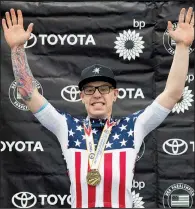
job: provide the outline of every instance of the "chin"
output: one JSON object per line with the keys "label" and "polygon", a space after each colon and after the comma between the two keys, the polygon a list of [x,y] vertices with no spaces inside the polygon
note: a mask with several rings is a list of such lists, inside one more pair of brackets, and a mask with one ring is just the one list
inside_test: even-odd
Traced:
{"label": "chin", "polygon": [[101,111],[96,111],[94,112],[89,114],[89,116],[95,118],[99,119],[103,119],[107,117],[107,114],[105,112]]}

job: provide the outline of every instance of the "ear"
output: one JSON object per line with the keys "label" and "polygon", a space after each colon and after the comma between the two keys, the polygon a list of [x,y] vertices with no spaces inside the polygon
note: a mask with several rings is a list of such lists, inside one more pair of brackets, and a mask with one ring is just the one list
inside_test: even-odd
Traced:
{"label": "ear", "polygon": [[80,93],[80,97],[83,104],[85,103],[84,100],[84,95],[82,91]]}
{"label": "ear", "polygon": [[114,89],[114,101],[113,99],[114,103],[117,99],[118,95],[119,94],[118,89]]}

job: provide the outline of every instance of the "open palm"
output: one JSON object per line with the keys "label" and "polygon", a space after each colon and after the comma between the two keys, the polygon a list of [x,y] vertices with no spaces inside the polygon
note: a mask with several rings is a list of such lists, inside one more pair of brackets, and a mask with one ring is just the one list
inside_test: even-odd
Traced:
{"label": "open palm", "polygon": [[179,15],[179,19],[178,24],[176,29],[174,31],[173,28],[172,24],[169,20],[168,23],[168,30],[171,37],[177,43],[182,43],[187,46],[190,46],[192,43],[194,39],[194,15],[192,7],[190,7],[187,12],[185,17],[185,8],[182,8]]}
{"label": "open palm", "polygon": [[[6,41],[11,48],[12,48],[15,46],[21,45],[25,43],[29,38],[32,31],[33,26],[32,22],[31,25],[30,23],[26,31],[24,30],[23,23],[23,18],[21,10],[17,10],[17,13],[18,17],[16,17],[16,14],[14,9],[11,9],[10,12],[6,12],[5,17],[6,15],[6,20],[4,19],[2,19],[2,24]],[[10,18],[10,14],[11,12],[11,16]]]}

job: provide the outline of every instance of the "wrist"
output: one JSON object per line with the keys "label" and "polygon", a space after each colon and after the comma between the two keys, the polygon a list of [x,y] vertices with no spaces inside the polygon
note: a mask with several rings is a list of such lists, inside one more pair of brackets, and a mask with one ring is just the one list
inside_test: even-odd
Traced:
{"label": "wrist", "polygon": [[15,45],[11,47],[11,51],[14,51],[18,49],[18,48],[22,49],[23,48],[24,50],[24,45]]}
{"label": "wrist", "polygon": [[181,42],[177,42],[179,43],[176,43],[176,47],[178,47],[187,48],[187,49],[191,46],[184,44],[186,43]]}
{"label": "wrist", "polygon": [[183,43],[177,43],[176,46],[175,50],[185,52],[187,53],[189,50],[189,46],[188,46]]}

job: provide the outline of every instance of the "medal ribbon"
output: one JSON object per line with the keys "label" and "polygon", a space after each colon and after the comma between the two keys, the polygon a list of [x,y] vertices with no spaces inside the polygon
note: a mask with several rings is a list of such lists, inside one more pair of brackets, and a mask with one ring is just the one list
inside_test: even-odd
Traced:
{"label": "medal ribbon", "polygon": [[112,122],[111,124],[109,118],[106,122],[103,130],[100,137],[96,151],[95,152],[94,138],[93,140],[92,127],[89,119],[89,124],[88,129],[84,123],[84,130],[86,138],[86,142],[88,153],[89,164],[91,169],[98,169],[100,164],[101,159],[103,155],[104,150],[108,139],[111,132],[112,128],[116,123],[117,122]]}

